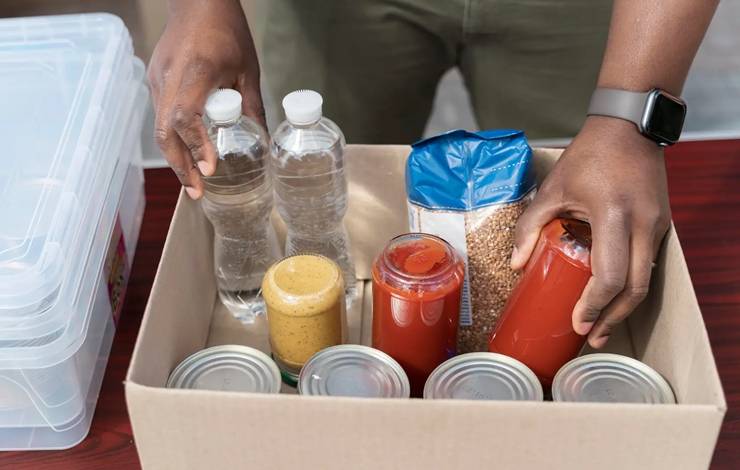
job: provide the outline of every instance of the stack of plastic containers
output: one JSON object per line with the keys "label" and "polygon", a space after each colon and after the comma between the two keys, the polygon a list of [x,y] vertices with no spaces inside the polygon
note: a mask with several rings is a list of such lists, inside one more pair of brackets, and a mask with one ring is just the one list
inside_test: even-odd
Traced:
{"label": "stack of plastic containers", "polygon": [[130,37],[121,20],[111,15],[97,14],[0,20],[0,161],[0,383],[0,450],[64,448],[77,444],[88,432],[105,369],[135,247],[144,206],[140,137],[148,95],[143,83],[144,67],[133,55]]}

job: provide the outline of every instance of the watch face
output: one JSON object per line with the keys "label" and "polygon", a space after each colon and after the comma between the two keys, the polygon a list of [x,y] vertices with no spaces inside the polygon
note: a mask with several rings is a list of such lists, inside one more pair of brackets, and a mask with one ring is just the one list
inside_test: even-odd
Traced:
{"label": "watch face", "polygon": [[653,95],[653,100],[652,112],[645,129],[646,133],[659,141],[666,143],[675,143],[679,139],[683,125],[686,111],[685,103],[673,97],[662,92],[658,92]]}

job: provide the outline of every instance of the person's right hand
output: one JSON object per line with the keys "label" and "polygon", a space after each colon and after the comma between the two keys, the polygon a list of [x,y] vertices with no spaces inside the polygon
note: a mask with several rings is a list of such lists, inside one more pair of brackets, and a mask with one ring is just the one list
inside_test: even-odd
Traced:
{"label": "person's right hand", "polygon": [[234,88],[243,95],[242,112],[265,127],[265,118],[259,84],[259,67],[253,42],[243,10],[237,0],[182,0],[171,2],[167,26],[155,49],[149,65],[148,75],[156,112],[154,135],[158,145],[189,196],[196,200],[203,195],[202,175],[209,176],[216,170],[217,154],[208,137],[202,118],[203,111],[208,95],[218,87]]}

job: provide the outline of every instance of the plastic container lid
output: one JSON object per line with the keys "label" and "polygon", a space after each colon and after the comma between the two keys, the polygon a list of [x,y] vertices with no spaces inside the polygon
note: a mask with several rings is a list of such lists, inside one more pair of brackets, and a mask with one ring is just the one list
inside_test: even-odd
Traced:
{"label": "plastic container lid", "polygon": [[208,118],[216,122],[222,122],[233,121],[241,116],[242,95],[237,91],[232,89],[219,89],[210,94],[206,102],[205,109]]}
{"label": "plastic container lid", "polygon": [[94,313],[93,299],[95,292],[96,281],[103,270],[107,252],[106,247],[115,222],[116,207],[133,157],[139,153],[131,150],[130,144],[138,142],[149,93],[142,82],[144,67],[137,59],[136,66],[140,79],[131,85],[132,91],[127,109],[120,117],[121,126],[126,131],[109,150],[107,157],[118,161],[113,177],[103,196],[95,199],[105,202],[86,215],[83,224],[94,224],[95,228],[83,234],[81,246],[75,248],[74,258],[79,260],[70,276],[66,277],[59,289],[59,296],[49,309],[15,324],[8,319],[0,324],[0,369],[40,368],[63,360],[75,353],[87,336],[91,317]]}
{"label": "plastic container lid", "polygon": [[298,125],[306,125],[311,124],[321,119],[323,99],[319,93],[311,90],[298,90],[290,93],[285,96],[282,103],[287,119],[291,124]]}
{"label": "plastic container lid", "polygon": [[0,319],[31,319],[57,304],[66,275],[87,260],[77,258],[80,236],[95,229],[97,220],[85,219],[91,205],[101,207],[99,193],[105,193],[117,163],[117,158],[104,158],[105,152],[125,129],[111,126],[125,104],[132,80],[132,46],[128,33],[120,19],[109,14],[92,14],[1,20],[0,28],[0,99],[6,119],[0,131],[4,144],[4,162],[0,169],[0,269]]}

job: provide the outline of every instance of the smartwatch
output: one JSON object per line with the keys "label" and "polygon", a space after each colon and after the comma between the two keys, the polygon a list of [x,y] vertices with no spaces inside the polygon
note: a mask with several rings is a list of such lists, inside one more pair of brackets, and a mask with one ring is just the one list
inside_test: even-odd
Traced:
{"label": "smartwatch", "polygon": [[597,88],[593,93],[587,114],[614,117],[633,122],[644,136],[654,141],[661,146],[668,146],[676,143],[680,137],[687,109],[686,103],[681,99],[657,88],[644,93],[610,88]]}

